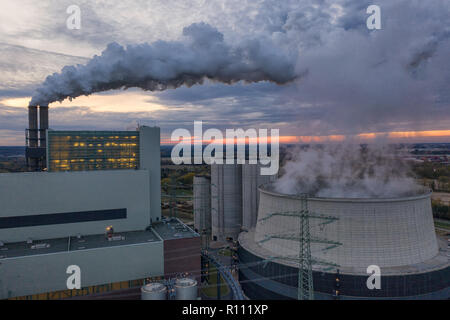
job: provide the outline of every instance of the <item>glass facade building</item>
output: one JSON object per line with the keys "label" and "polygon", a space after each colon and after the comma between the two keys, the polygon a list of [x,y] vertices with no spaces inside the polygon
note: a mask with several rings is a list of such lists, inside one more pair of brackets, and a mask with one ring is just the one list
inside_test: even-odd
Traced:
{"label": "glass facade building", "polygon": [[47,167],[49,172],[70,171],[105,170],[126,169],[135,169],[139,168],[139,131],[54,131],[48,130],[47,133],[48,144],[47,149]]}

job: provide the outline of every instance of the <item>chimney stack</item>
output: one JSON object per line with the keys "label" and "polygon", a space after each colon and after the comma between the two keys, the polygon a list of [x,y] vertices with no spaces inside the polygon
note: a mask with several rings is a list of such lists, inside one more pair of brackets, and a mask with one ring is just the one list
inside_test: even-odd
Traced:
{"label": "chimney stack", "polygon": [[37,106],[30,106],[28,107],[29,115],[29,120],[28,137],[28,141],[27,146],[32,147],[37,147],[38,145],[38,115]]}
{"label": "chimney stack", "polygon": [[46,138],[46,131],[49,127],[48,113],[49,107],[47,106],[39,106],[40,129],[39,131],[40,137],[39,138],[40,143],[40,147],[45,148],[47,147]]}
{"label": "chimney stack", "polygon": [[29,122],[29,127],[26,131],[26,156],[28,168],[31,171],[42,171],[46,166],[46,131],[49,125],[48,116],[48,106],[39,106],[39,115],[40,129],[38,126],[38,106],[28,106],[29,114],[28,112]]}

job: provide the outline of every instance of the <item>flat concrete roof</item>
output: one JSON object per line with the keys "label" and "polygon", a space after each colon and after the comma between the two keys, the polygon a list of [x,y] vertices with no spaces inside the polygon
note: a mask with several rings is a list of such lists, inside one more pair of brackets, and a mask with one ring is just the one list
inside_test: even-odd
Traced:
{"label": "flat concrete roof", "polygon": [[151,229],[147,231],[117,232],[111,240],[106,239],[105,234],[91,235],[80,236],[82,237],[72,236],[63,238],[35,240],[29,245],[26,241],[11,243],[6,243],[0,247],[0,259],[15,258],[23,256],[27,256],[67,252],[79,250],[85,250],[129,245],[168,240],[198,237],[200,235],[176,218],[163,218],[162,221],[154,223]]}
{"label": "flat concrete roof", "polygon": [[151,230],[149,231],[144,231],[122,232],[115,234],[113,238],[109,241],[106,237],[105,234],[81,236],[80,238],[73,236],[64,238],[40,240],[36,240],[29,244],[25,242],[7,243],[0,247],[0,259],[13,258],[24,256],[38,255],[83,250],[120,246],[152,242],[157,242],[162,240]]}
{"label": "flat concrete roof", "polygon": [[176,218],[166,218],[162,217],[164,218],[159,222],[152,224],[152,227],[157,234],[164,240],[169,240],[187,238],[197,237],[201,236],[192,229],[178,219]]}

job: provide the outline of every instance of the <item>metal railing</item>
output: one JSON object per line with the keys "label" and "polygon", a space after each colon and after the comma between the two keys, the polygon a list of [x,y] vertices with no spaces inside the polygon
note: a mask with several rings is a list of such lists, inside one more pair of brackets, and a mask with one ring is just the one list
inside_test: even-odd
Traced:
{"label": "metal railing", "polygon": [[[202,253],[202,255],[213,263],[220,274],[224,279],[231,290],[233,294],[233,300],[245,300],[240,284],[236,280],[231,273],[231,271],[227,267],[223,265],[211,255],[204,253]],[[219,282],[218,285],[220,285]]]}

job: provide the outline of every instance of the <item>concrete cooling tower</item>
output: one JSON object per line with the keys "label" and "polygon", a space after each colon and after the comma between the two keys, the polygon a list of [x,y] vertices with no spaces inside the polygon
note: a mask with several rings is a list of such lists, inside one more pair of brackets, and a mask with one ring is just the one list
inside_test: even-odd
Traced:
{"label": "concrete cooling tower", "polygon": [[[318,219],[310,218],[311,237],[323,238],[343,243],[332,250],[324,250],[324,244],[311,243],[312,255],[318,258],[327,260],[344,267],[361,268],[364,272],[369,265],[377,265],[381,267],[393,267],[420,263],[438,255],[438,249],[431,209],[430,193],[408,198],[390,199],[352,199],[308,198],[309,211],[314,215],[323,215],[335,217],[336,221],[320,228],[319,224],[325,221]],[[274,212],[281,212],[298,211],[301,206],[301,201],[300,197],[281,195],[262,189],[260,196],[259,219],[264,218]],[[267,235],[275,234],[298,233],[299,218],[295,217],[281,216],[275,216],[257,224],[255,238],[257,242],[263,241]],[[261,244],[264,248],[275,253],[288,256],[298,253],[299,247],[297,241],[272,239]]]}
{"label": "concrete cooling tower", "polygon": [[[450,297],[450,269],[446,249],[446,239],[438,239],[435,233],[429,191],[409,197],[401,198],[377,199],[309,198],[307,202],[310,218],[311,254],[313,258],[327,261],[336,265],[330,270],[329,266],[313,264],[313,280],[316,299],[386,298],[406,299],[417,298],[446,299]],[[241,245],[239,255],[241,265],[240,278],[245,292],[251,299],[288,299],[297,297],[297,265],[279,257],[299,257],[299,240],[288,240],[276,236],[299,234],[300,218],[287,215],[278,215],[273,213],[298,212],[302,207],[302,198],[298,196],[286,195],[273,192],[270,186],[260,188],[260,198],[257,225],[255,229],[241,233],[239,240]],[[369,276],[366,269],[374,264],[381,269],[381,289],[369,289],[366,283]],[[335,243],[314,242],[314,239],[326,239]],[[333,220],[325,220],[321,217],[333,217]]]}

